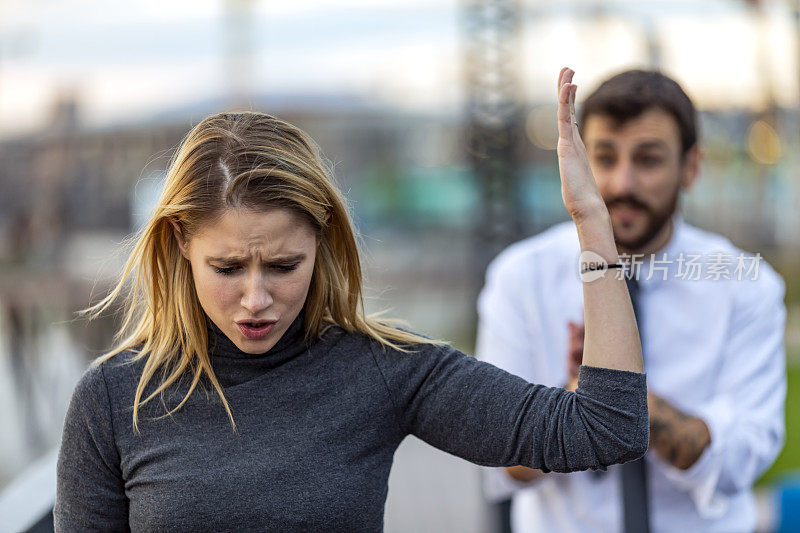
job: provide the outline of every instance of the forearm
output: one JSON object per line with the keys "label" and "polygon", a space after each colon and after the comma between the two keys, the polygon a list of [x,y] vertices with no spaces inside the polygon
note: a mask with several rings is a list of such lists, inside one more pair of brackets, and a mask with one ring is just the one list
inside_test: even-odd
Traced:
{"label": "forearm", "polygon": [[650,417],[650,444],[662,458],[677,468],[686,470],[695,464],[711,441],[711,435],[708,427],[702,419],[686,414],[652,392],[648,392],[648,402]]}
{"label": "forearm", "polygon": [[[602,367],[641,373],[643,369],[641,347],[634,313],[625,281],[613,271],[609,270],[602,276],[597,279],[583,282],[585,332],[583,352],[583,365]],[[608,212],[604,205],[599,205],[590,216],[575,220],[582,252],[592,252],[600,255],[607,263],[611,264],[619,262]]]}

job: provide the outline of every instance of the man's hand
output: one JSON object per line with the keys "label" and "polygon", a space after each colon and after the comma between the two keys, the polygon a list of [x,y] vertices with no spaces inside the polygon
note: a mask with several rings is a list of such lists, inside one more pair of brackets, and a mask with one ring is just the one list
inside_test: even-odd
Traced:
{"label": "man's hand", "polygon": [[677,468],[686,470],[695,464],[711,441],[711,435],[708,427],[702,419],[686,414],[652,392],[648,390],[648,405],[650,417],[650,446],[658,452],[661,457]]}
{"label": "man's hand", "polygon": [[584,325],[570,321],[568,322],[569,336],[569,340],[567,360],[567,368],[568,380],[565,389],[574,391],[577,387],[577,382],[581,363],[582,365],[584,337],[585,330]]}
{"label": "man's hand", "polygon": [[538,469],[534,469],[523,466],[515,466],[513,467],[506,467],[506,472],[515,480],[521,482],[530,482],[545,476],[544,472]]}

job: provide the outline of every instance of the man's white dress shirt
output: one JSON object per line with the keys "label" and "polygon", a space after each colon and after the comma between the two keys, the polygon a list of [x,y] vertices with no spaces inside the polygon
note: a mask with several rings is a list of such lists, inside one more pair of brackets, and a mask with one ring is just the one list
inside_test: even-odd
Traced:
{"label": "man's white dress shirt", "polygon": [[[687,471],[672,466],[651,449],[647,455],[651,531],[658,532],[723,532],[754,531],[757,513],[750,487],[779,454],[784,438],[785,371],[783,281],[763,259],[742,252],[723,237],[689,226],[676,214],[671,241],[651,259],[633,258],[640,266],[640,328],[649,389],[683,411],[704,419],[711,432],[711,444]],[[578,271],[579,245],[574,224],[568,221],[509,247],[491,263],[479,302],[478,357],[532,382],[561,387],[567,382],[568,322],[583,323],[583,293]],[[552,473],[531,483],[516,482],[502,469],[486,469],[485,489],[490,500],[512,496],[512,528],[517,533],[545,531],[574,532],[621,532],[621,498],[619,465],[602,472]]]}

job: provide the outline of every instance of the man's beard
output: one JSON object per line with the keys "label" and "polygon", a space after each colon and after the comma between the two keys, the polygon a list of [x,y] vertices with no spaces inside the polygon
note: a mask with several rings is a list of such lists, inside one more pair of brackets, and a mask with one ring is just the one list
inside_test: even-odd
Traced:
{"label": "man's beard", "polygon": [[660,231],[667,225],[677,208],[679,199],[679,187],[674,192],[668,203],[661,209],[656,209],[646,204],[634,196],[630,195],[616,197],[605,203],[609,210],[616,205],[626,205],[639,208],[645,212],[647,222],[644,231],[638,236],[632,239],[626,240],[620,240],[615,231],[615,241],[618,246],[630,251],[634,251],[642,249],[659,234]]}

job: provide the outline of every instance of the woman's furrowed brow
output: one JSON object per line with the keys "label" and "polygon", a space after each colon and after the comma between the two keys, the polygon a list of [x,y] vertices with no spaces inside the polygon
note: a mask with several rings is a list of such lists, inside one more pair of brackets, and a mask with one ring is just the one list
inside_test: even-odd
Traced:
{"label": "woman's furrowed brow", "polygon": [[[267,258],[266,262],[290,262],[301,261],[306,258],[306,253],[299,253],[295,254],[280,254]],[[209,261],[227,263],[232,263],[236,262],[241,263],[249,261],[250,257],[248,256],[231,255],[229,256],[210,256],[206,258]]]}

